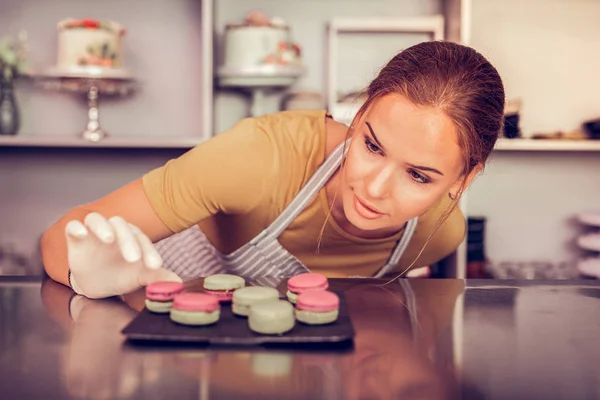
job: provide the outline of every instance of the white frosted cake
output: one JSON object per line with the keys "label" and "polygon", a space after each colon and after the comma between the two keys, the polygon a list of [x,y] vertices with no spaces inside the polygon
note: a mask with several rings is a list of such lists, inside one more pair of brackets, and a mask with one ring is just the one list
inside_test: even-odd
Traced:
{"label": "white frosted cake", "polygon": [[119,24],[113,21],[86,19],[67,19],[58,23],[58,45],[57,68],[65,70],[89,67],[108,69],[120,69],[123,65],[123,57],[121,47],[121,39],[126,30]]}
{"label": "white frosted cake", "polygon": [[299,46],[291,40],[290,30],[283,20],[276,18],[270,20],[260,13],[255,12],[248,15],[243,24],[230,24],[226,26],[224,41],[225,53],[223,67],[228,70],[248,70],[267,65],[286,66],[301,66],[301,51]]}

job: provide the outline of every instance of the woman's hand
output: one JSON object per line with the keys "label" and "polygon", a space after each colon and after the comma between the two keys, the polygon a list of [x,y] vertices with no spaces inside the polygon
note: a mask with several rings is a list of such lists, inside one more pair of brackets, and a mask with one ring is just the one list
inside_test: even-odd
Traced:
{"label": "woman's hand", "polygon": [[162,269],[162,259],[149,238],[137,227],[127,222],[122,217],[113,217],[107,219],[98,213],[92,212],[85,217],[83,223],[77,220],[70,220],[65,227],[68,255],[68,262],[71,273],[70,283],[74,291],[89,298],[101,298],[128,293],[156,281],[182,281],[175,273]]}

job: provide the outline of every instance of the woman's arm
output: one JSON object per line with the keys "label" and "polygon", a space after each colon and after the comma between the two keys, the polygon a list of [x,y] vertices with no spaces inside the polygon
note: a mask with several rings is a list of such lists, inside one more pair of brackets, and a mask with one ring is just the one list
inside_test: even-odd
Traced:
{"label": "woman's arm", "polygon": [[65,230],[67,223],[72,220],[84,221],[85,216],[92,212],[96,212],[107,218],[114,216],[120,216],[126,221],[137,226],[154,242],[166,237],[172,233],[154,211],[145,193],[141,179],[138,179],[91,203],[79,206],[69,211],[44,232],[41,242],[42,257],[45,269],[49,276],[56,281],[68,285],[68,273],[67,248]]}
{"label": "woman's arm", "polygon": [[[277,183],[278,167],[278,153],[277,142],[282,140],[272,131],[268,117],[242,120],[231,129],[197,146],[178,158],[94,202],[77,207],[67,213],[44,233],[41,245],[42,257],[46,271],[51,278],[64,284],[68,284],[69,263],[65,230],[70,221],[84,222],[85,217],[91,213],[101,214],[95,218],[96,225],[104,225],[108,230],[112,229],[105,220],[118,215],[127,223],[137,226],[153,243],[172,234],[183,230],[214,214],[221,212],[231,214],[244,213],[263,201]],[[94,264],[86,264],[87,258],[94,258],[95,264],[101,263],[99,259],[104,255],[104,265],[113,269],[124,260],[110,257],[108,246],[96,237],[84,239],[88,249],[75,248],[78,243],[78,232],[85,236],[86,227],[77,222],[75,235],[70,235],[69,248],[78,260],[77,265],[85,269],[88,283],[93,283],[97,278]],[[124,221],[119,221],[123,228],[128,229]],[[87,228],[94,228],[91,222]],[[113,250],[113,256],[118,256]]]}

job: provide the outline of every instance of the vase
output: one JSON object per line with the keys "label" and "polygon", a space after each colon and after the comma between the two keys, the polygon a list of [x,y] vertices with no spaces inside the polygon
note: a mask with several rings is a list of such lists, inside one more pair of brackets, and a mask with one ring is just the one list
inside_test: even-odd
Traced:
{"label": "vase", "polygon": [[0,135],[16,135],[20,126],[19,111],[17,102],[15,97],[13,79],[2,79],[0,83]]}

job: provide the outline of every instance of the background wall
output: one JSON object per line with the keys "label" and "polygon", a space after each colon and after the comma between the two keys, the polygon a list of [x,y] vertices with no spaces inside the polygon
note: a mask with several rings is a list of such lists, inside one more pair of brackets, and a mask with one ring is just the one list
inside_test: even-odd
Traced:
{"label": "background wall", "polygon": [[[371,0],[367,3],[363,0],[305,0],[301,1],[287,0],[218,0],[215,5],[215,31],[216,39],[215,58],[219,66],[222,58],[222,45],[224,30],[227,23],[241,22],[247,13],[255,9],[263,11],[272,17],[277,16],[284,18],[290,26],[293,37],[303,48],[303,60],[307,68],[307,73],[297,81],[290,91],[316,91],[325,94],[326,86],[326,70],[327,22],[334,17],[410,17],[437,14],[443,12],[439,0]],[[422,35],[410,35],[410,39],[402,40],[395,34],[396,43],[392,43],[386,38],[382,41],[377,40],[370,35],[358,35],[358,40],[340,43],[341,56],[339,74],[339,81],[346,85],[342,90],[350,89],[352,80],[356,81],[355,86],[362,88],[394,52],[422,40]],[[216,95],[215,112],[215,132],[219,133],[229,128],[238,120],[248,115],[248,98],[236,92],[221,91]],[[266,106],[269,112],[278,111],[282,94],[273,94],[267,98]],[[355,46],[353,56],[349,57],[348,46]],[[368,54],[373,59],[361,64]],[[365,77],[366,69],[370,72]]]}
{"label": "background wall", "polygon": [[[487,56],[498,69],[504,81],[508,98],[522,97],[523,103],[521,127],[525,136],[541,131],[549,132],[576,129],[584,119],[600,117],[600,51],[600,23],[600,2],[593,0],[472,0],[471,45]],[[516,153],[496,150],[484,175],[475,181],[468,197],[468,214],[488,216],[487,252],[492,260],[573,259],[579,255],[573,244],[576,234],[582,230],[573,220],[574,213],[590,210],[600,210],[600,180],[596,174],[600,169],[600,153],[532,152]]]}
{"label": "background wall", "polygon": [[471,44],[490,58],[502,74],[509,98],[523,97],[522,126],[526,134],[543,131],[548,132],[577,129],[583,120],[600,117],[600,107],[597,95],[600,91],[600,25],[598,21],[600,14],[600,3],[596,0],[472,0]]}
{"label": "background wall", "polygon": [[[103,127],[114,136],[153,137],[178,137],[201,136],[201,74],[203,62],[201,55],[201,0],[100,0],[2,0],[0,7],[0,38],[9,35],[15,37],[21,29],[28,31],[30,50],[29,59],[37,72],[56,64],[57,44],[57,22],[67,18],[89,18],[115,20],[125,26],[127,30],[122,42],[125,67],[133,71],[141,86],[139,91],[132,98],[118,99],[100,99],[100,121]],[[36,136],[72,136],[84,129],[87,121],[86,97],[65,93],[48,92],[29,84],[23,83],[18,86],[18,97],[22,112],[22,127],[19,135]]]}
{"label": "background wall", "polygon": [[[139,177],[147,171],[181,154],[183,150],[165,149],[152,150],[140,149],[92,149],[0,148],[0,248],[10,246],[18,253],[28,258],[35,264],[39,258],[39,240],[44,230],[72,207],[92,201]],[[40,264],[31,265],[31,272],[39,271]]]}

